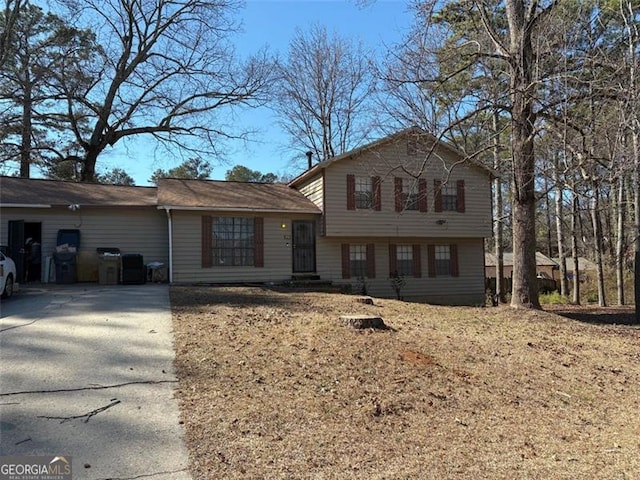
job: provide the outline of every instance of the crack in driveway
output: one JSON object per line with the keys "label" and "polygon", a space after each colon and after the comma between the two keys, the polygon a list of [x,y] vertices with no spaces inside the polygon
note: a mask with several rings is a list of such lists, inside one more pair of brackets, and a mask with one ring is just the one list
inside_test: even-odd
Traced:
{"label": "crack in driveway", "polygon": [[68,392],[72,392],[94,390],[99,390],[122,387],[132,385],[142,385],[147,384],[151,385],[155,384],[178,383],[178,380],[160,380],[158,381],[135,381],[109,385],[103,385],[83,387],[63,389],[41,390],[30,390],[4,393],[0,393],[0,397],[31,394],[40,394]]}

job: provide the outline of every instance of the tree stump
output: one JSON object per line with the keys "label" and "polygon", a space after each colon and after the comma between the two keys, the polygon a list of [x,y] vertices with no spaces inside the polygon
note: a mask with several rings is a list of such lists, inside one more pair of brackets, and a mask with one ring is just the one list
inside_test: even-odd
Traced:
{"label": "tree stump", "polygon": [[340,321],[344,324],[352,327],[358,329],[365,329],[369,328],[380,329],[386,329],[388,328],[381,317],[377,316],[365,315],[340,315]]}

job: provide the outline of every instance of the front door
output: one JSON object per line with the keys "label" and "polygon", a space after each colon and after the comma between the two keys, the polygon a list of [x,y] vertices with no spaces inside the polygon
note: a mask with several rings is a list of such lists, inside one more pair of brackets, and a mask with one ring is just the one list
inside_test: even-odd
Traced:
{"label": "front door", "polygon": [[313,273],[316,269],[315,242],[315,221],[292,221],[293,240],[292,244],[293,248],[293,273]]}

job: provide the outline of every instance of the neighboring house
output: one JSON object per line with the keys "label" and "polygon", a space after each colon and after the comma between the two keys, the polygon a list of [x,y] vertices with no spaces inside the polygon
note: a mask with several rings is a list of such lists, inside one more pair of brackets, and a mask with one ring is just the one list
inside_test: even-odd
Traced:
{"label": "neighboring house", "polygon": [[[555,280],[559,280],[558,270],[559,268],[557,263],[552,259],[540,252],[536,252],[536,272],[539,277]],[[485,276],[488,278],[496,278],[496,269],[497,259],[494,253],[485,252]],[[508,278],[512,277],[513,267],[513,254],[509,252],[505,252],[503,255],[504,273],[504,278]]]}
{"label": "neighboring house", "polygon": [[318,164],[289,183],[315,203],[323,211],[317,241],[317,274],[336,283],[350,283],[356,291],[364,288],[370,294],[378,296],[393,296],[390,276],[401,275],[406,283],[401,293],[404,298],[447,304],[480,304],[484,302],[484,237],[491,235],[490,172],[482,167],[462,160],[462,156],[453,148],[416,128],[412,128]]}
{"label": "neighboring house", "polygon": [[107,247],[118,247],[123,254],[130,253],[142,254],[145,262],[156,261],[166,263],[168,259],[167,245],[168,239],[166,215],[157,208],[156,187],[133,187],[89,184],[9,177],[1,177],[0,182],[0,244],[7,246],[8,255],[13,258],[20,271],[18,276],[22,278],[25,266],[24,249],[26,240],[30,238],[41,244],[42,262],[40,279],[45,280],[46,258],[55,252],[58,229],[77,229],[81,232],[79,261],[92,262],[94,267],[87,280],[93,280],[97,274],[96,248]]}
{"label": "neighboring house", "polygon": [[159,261],[169,266],[169,280],[173,283],[218,283],[280,282],[298,278],[319,278],[338,284],[351,284],[353,291],[384,297],[395,297],[391,277],[403,278],[401,294],[405,299],[447,304],[484,304],[484,237],[491,235],[490,171],[467,161],[453,148],[414,127],[313,166],[288,185],[168,179],[160,180],[157,188],[112,186],[2,177],[0,181],[0,244],[5,240],[14,251],[30,236],[41,240],[43,256],[53,254],[58,229],[80,229],[82,251],[93,252],[100,247],[118,247],[122,253],[141,253],[146,263]]}
{"label": "neighboring house", "polygon": [[[596,275],[597,269],[597,265],[593,262],[589,260],[584,257],[578,257],[578,261],[579,281],[585,281],[590,275]],[[572,256],[566,258],[567,277],[569,280],[573,279],[574,271],[574,265]],[[558,257],[554,257],[553,260],[559,267],[560,263],[560,259]]]}

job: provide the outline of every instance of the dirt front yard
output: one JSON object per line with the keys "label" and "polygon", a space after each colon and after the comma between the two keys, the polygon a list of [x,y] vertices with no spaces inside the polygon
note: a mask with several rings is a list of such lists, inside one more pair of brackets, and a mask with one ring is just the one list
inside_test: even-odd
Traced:
{"label": "dirt front yard", "polygon": [[[171,293],[177,357],[178,390],[194,479],[354,478],[363,479],[627,479],[640,478],[640,327],[590,323],[549,313],[515,311],[510,308],[452,308],[374,299],[374,305],[359,304],[354,296],[320,293],[280,292],[259,288],[213,288],[173,287]],[[358,330],[340,323],[341,314],[381,315],[389,330]]]}

